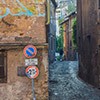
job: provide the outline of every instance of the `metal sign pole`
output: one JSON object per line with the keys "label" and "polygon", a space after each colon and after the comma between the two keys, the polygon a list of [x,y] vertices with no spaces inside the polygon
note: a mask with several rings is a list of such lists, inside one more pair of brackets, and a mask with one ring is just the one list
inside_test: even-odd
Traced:
{"label": "metal sign pole", "polygon": [[[32,88],[33,96],[33,100],[36,100],[34,89],[34,78],[35,78],[39,75],[39,71],[37,67],[35,66],[28,66],[25,71],[26,75],[30,78],[32,79]],[[37,50],[35,46],[31,45],[27,45],[24,49],[23,51],[25,56],[25,57],[30,58],[32,58],[36,56],[37,52]]]}
{"label": "metal sign pole", "polygon": [[32,88],[33,96],[33,100],[37,100],[36,99],[34,91],[34,79],[32,79]]}

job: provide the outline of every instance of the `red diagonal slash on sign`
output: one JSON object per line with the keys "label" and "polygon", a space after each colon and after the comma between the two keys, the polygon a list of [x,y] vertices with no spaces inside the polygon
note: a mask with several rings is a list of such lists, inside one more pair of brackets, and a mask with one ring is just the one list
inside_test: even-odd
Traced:
{"label": "red diagonal slash on sign", "polygon": [[33,53],[28,47],[27,51],[30,52],[33,56],[34,51]]}
{"label": "red diagonal slash on sign", "polygon": [[[28,58],[32,58],[36,56],[37,52],[37,51],[36,47],[32,45],[29,45],[25,47],[23,51],[25,56]],[[28,48],[31,48],[35,51],[32,51]],[[30,54],[30,55],[27,53],[28,51]]]}

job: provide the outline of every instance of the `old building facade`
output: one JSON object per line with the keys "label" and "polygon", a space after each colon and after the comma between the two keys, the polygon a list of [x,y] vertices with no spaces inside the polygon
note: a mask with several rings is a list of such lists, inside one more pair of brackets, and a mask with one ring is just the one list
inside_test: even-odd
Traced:
{"label": "old building facade", "polygon": [[48,2],[49,0],[45,1],[47,0],[14,0],[12,3],[12,0],[6,0],[8,1],[3,0],[1,1],[0,2],[0,66],[0,100],[31,100],[32,98],[32,86],[31,79],[28,78],[22,73],[25,68],[27,67],[25,63],[25,61],[28,59],[24,56],[23,51],[23,50],[25,46],[30,44],[36,46],[37,50],[37,54],[35,58],[39,59],[38,60],[38,62],[37,66],[39,70],[39,75],[35,80],[35,90],[36,100],[48,100],[48,45],[46,29],[46,23],[47,23],[49,19],[47,18],[46,17],[46,13],[48,16],[48,12],[46,12],[46,10],[49,11],[49,10],[48,6],[50,2]]}
{"label": "old building facade", "polygon": [[77,7],[78,17],[77,15],[78,23],[78,44],[79,50],[78,48],[79,52],[79,75],[82,79],[91,84],[99,88],[100,88],[100,0],[78,0],[77,3],[78,6]]}
{"label": "old building facade", "polygon": [[61,25],[63,28],[63,41],[64,41],[63,45],[64,55],[64,59],[71,61],[77,60],[76,59],[76,54],[75,47],[74,46],[72,36],[73,38],[73,23],[75,19],[76,21],[76,14],[77,16],[76,12],[73,12],[71,13],[67,16],[66,16],[64,20],[61,24]]}

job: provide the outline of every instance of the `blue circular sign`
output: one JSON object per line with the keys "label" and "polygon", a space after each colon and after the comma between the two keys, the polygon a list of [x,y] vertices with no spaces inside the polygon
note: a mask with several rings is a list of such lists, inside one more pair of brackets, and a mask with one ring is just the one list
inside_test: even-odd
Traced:
{"label": "blue circular sign", "polygon": [[32,58],[36,56],[37,52],[36,47],[32,45],[29,45],[25,47],[24,50],[24,55],[28,58]]}

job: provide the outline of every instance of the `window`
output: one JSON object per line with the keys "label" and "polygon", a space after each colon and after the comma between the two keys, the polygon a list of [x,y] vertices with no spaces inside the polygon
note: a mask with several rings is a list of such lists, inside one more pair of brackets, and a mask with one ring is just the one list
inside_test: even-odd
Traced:
{"label": "window", "polygon": [[49,47],[50,51],[53,51],[54,49],[54,44],[55,46],[54,41],[54,37],[52,36],[50,36],[49,41]]}
{"label": "window", "polygon": [[98,0],[98,7],[100,10],[100,0]]}
{"label": "window", "polygon": [[51,50],[54,50],[54,37],[51,37]]}
{"label": "window", "polygon": [[98,0],[97,5],[97,22],[100,23],[100,0]]}
{"label": "window", "polygon": [[7,73],[6,68],[6,52],[2,51],[0,51],[0,83],[5,83],[7,80],[7,74],[6,71]]}

